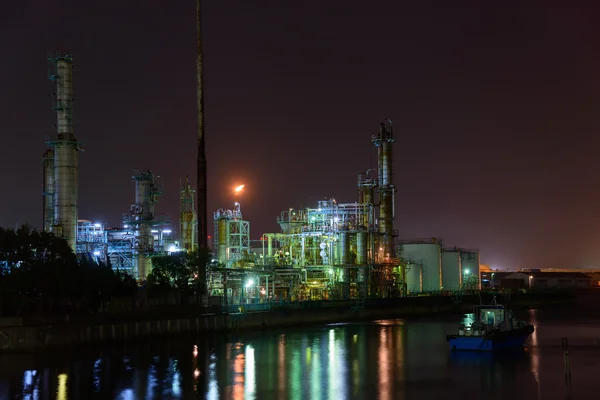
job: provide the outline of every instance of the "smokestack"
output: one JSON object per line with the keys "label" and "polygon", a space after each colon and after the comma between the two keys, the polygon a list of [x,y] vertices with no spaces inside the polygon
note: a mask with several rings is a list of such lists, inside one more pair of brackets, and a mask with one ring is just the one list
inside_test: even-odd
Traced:
{"label": "smokestack", "polygon": [[76,251],[78,208],[78,152],[80,148],[74,134],[73,113],[72,62],[72,57],[68,54],[56,54],[49,58],[53,71],[48,78],[56,83],[56,89],[54,109],[57,114],[57,139],[50,143],[54,152],[54,193],[53,197],[54,209],[54,224],[51,231],[66,240],[74,252]]}
{"label": "smokestack", "polygon": [[[197,35],[196,39],[197,49],[196,65],[197,69],[197,115],[198,143],[197,166],[197,178],[198,208],[197,219],[198,235],[198,248],[208,252],[207,241],[207,165],[205,149],[204,94],[203,59],[202,32],[202,0],[196,0],[197,11],[196,16],[197,27],[196,31]],[[198,294],[202,301],[203,306],[207,306],[206,291],[206,266],[202,261],[198,267]]]}

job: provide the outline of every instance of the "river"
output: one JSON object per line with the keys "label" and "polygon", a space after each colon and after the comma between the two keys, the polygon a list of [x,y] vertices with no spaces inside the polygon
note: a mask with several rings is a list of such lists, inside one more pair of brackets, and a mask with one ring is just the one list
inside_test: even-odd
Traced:
{"label": "river", "polygon": [[523,354],[499,356],[449,352],[445,336],[456,329],[456,320],[451,318],[431,320],[388,320],[369,323],[340,324],[293,329],[192,338],[161,339],[76,351],[33,356],[0,355],[0,399],[197,399],[370,399],[567,399],[562,337],[568,336],[572,382],[569,398],[582,399],[596,398],[600,367],[600,319],[580,318],[572,312],[525,310],[521,317],[536,326],[529,348]]}

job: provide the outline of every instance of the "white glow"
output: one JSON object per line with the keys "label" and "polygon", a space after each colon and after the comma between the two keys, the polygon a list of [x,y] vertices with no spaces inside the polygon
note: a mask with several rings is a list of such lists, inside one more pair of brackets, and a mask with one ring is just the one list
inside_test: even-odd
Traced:
{"label": "white glow", "polygon": [[245,399],[254,399],[255,397],[256,382],[255,371],[255,353],[254,349],[251,345],[247,345],[245,351],[245,369],[244,373],[245,377],[244,394]]}
{"label": "white glow", "polygon": [[464,273],[465,275],[469,275],[470,274],[470,270],[469,269],[465,269]]}
{"label": "white glow", "polygon": [[99,223],[95,223],[94,226],[99,228],[99,227],[103,226]]}
{"label": "white glow", "polygon": [[247,288],[251,287],[254,283],[252,279],[251,278],[248,282],[247,280],[246,286]]}
{"label": "white glow", "polygon": [[126,225],[122,226],[126,229],[128,228],[128,225]]}
{"label": "white glow", "polygon": [[176,246],[172,245],[171,245],[168,250],[170,252],[177,252],[178,250]]}
{"label": "white glow", "polygon": [[[219,390],[216,371],[216,361],[214,361],[209,364],[208,373],[208,381],[209,379],[208,387],[208,391],[206,395],[207,400],[218,400],[220,396],[219,395]],[[211,360],[216,358],[217,357],[211,356]]]}
{"label": "white glow", "polygon": [[172,231],[170,229],[166,229],[162,231],[164,232],[162,233],[166,234],[170,234]]}
{"label": "white glow", "polygon": [[94,256],[100,256],[101,252],[100,254],[100,251],[97,250],[93,252]]}

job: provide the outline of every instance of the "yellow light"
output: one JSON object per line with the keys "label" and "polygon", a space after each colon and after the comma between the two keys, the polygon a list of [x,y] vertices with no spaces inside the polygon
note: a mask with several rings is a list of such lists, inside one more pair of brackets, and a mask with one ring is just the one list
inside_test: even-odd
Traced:
{"label": "yellow light", "polygon": [[59,374],[58,377],[57,394],[56,396],[57,400],[66,400],[67,398],[67,383],[68,375],[66,374]]}

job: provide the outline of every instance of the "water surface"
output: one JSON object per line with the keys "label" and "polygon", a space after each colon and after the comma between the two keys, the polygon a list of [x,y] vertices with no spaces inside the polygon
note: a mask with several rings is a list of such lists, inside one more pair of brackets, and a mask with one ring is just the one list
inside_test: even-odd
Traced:
{"label": "water surface", "polygon": [[536,326],[530,348],[523,353],[501,356],[449,352],[445,336],[456,329],[456,319],[419,321],[389,320],[363,324],[339,324],[301,329],[258,332],[230,336],[224,335],[181,339],[161,339],[125,345],[110,346],[71,353],[64,352],[45,356],[0,356],[0,399],[196,399],[376,399],[567,399],[561,336],[569,337],[572,384],[571,399],[595,399],[600,370],[600,350],[595,341],[600,340],[600,321],[574,317],[573,313],[561,314],[551,310],[525,313],[524,318]]}

